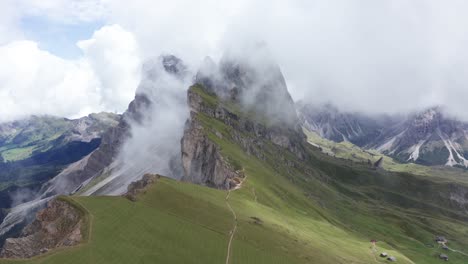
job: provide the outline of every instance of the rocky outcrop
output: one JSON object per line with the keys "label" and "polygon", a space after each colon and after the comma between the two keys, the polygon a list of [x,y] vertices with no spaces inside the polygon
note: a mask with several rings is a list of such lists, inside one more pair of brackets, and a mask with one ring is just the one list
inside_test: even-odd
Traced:
{"label": "rocky outcrop", "polygon": [[[296,125],[289,126],[284,124],[274,123],[267,124],[249,116],[242,116],[227,109],[223,104],[223,99],[217,98],[215,94],[210,95],[220,101],[215,105],[211,105],[203,99],[200,93],[209,93],[202,85],[195,85],[188,90],[188,103],[192,112],[199,112],[221,121],[227,125],[233,128],[231,135],[236,142],[240,144],[249,154],[257,154],[254,147],[262,144],[260,139],[265,139],[270,141],[274,144],[286,149],[295,154],[302,161],[305,157],[305,152],[302,145],[306,140],[306,136],[302,132]],[[252,137],[245,137],[246,134],[255,135]],[[235,101],[230,101],[230,103],[235,103]],[[193,115],[191,119],[193,120]]]}
{"label": "rocky outcrop", "polygon": [[54,199],[48,203],[47,207],[36,214],[36,219],[24,229],[19,238],[11,238],[7,239],[0,253],[0,257],[7,258],[29,258],[46,252],[52,249],[62,247],[73,246],[78,244],[83,240],[82,228],[84,224],[83,212],[69,203],[59,199]]}
{"label": "rocky outcrop", "polygon": [[380,157],[373,165],[374,168],[379,169],[383,167],[383,157]]}
{"label": "rocky outcrop", "polygon": [[140,193],[144,193],[148,186],[154,183],[161,177],[160,175],[146,174],[145,174],[142,179],[131,183],[127,188],[127,193],[123,196],[132,201],[136,201],[137,197]]}
{"label": "rocky outcrop", "polygon": [[190,121],[188,121],[181,144],[182,148],[182,161],[185,175],[183,180],[192,182],[192,183],[204,185],[221,189],[229,189],[234,187],[236,183],[236,178],[241,176],[230,164],[226,162],[220,152],[220,148],[208,138],[204,131],[203,127],[196,118],[194,113],[192,112]]}

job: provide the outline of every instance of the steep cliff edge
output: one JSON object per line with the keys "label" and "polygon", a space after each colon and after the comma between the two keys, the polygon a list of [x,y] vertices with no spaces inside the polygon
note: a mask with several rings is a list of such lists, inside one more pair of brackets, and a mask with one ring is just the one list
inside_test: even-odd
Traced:
{"label": "steep cliff edge", "polygon": [[[255,112],[245,112],[241,111],[235,99],[222,99],[201,85],[197,84],[188,89],[188,101],[191,111],[190,117],[186,124],[184,135],[181,141],[183,167],[185,174],[183,180],[223,189],[227,189],[235,187],[243,176],[242,167],[223,155],[221,146],[215,144],[210,136],[214,136],[219,138],[228,137],[237,143],[250,155],[263,159],[264,152],[263,148],[267,147],[265,141],[281,147],[293,154],[300,160],[306,159],[307,154],[302,144],[305,140],[305,136],[294,128],[276,123],[272,124],[262,118],[258,118]],[[217,129],[216,123],[207,125],[203,123],[212,121],[221,122],[229,127],[229,131]]]}
{"label": "steep cliff edge", "polygon": [[83,209],[63,199],[59,198],[50,201],[45,209],[38,212],[34,221],[23,230],[19,238],[11,238],[7,239],[0,253],[0,257],[5,258],[29,258],[47,252],[52,249],[76,245],[80,243],[87,234],[84,234],[87,223]]}
{"label": "steep cliff edge", "polygon": [[182,147],[182,159],[185,175],[184,180],[194,183],[222,189],[229,189],[235,186],[236,178],[241,176],[223,157],[221,154],[221,149],[208,138],[204,131],[203,127],[193,114],[191,119],[188,123],[187,128],[184,133],[184,136],[181,143]]}

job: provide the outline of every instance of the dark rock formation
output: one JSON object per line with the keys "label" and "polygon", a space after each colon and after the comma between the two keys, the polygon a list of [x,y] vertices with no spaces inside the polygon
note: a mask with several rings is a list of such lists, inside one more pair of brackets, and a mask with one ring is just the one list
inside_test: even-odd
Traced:
{"label": "dark rock formation", "polygon": [[163,66],[166,71],[167,72],[177,77],[182,79],[183,78],[188,74],[188,69],[186,65],[184,64],[182,60],[177,57],[173,55],[165,55],[161,57]]}
{"label": "dark rock formation", "polygon": [[383,157],[380,157],[373,165],[374,168],[382,168],[383,164]]}
{"label": "dark rock formation", "polygon": [[83,220],[83,213],[78,209],[67,202],[57,199],[48,202],[47,208],[37,213],[36,218],[32,223],[25,228],[19,238],[11,238],[7,239],[0,254],[0,257],[7,258],[29,258],[46,252],[52,249],[60,247],[78,245],[82,240],[83,236],[82,232]]}

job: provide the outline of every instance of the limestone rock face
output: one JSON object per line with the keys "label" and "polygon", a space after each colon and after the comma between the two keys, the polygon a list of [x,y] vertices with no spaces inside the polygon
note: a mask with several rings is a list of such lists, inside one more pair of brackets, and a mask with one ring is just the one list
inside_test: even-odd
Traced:
{"label": "limestone rock face", "polygon": [[[186,126],[181,143],[184,174],[183,180],[222,189],[228,189],[234,187],[240,178],[243,178],[242,168],[236,168],[222,156],[220,147],[209,138],[207,132],[211,132],[219,138],[227,136],[241,146],[249,155],[253,155],[261,159],[265,159],[263,149],[268,141],[294,154],[301,160],[305,159],[306,155],[302,145],[305,141],[305,135],[300,132],[293,126],[280,125],[276,123],[268,125],[246,115],[241,112],[237,113],[225,105],[237,104],[234,99],[224,99],[217,96],[211,89],[207,89],[201,85],[194,85],[188,91],[188,104],[191,110],[191,114]],[[212,127],[205,127],[199,119],[199,114],[221,122],[229,127],[229,135],[224,135]]]}
{"label": "limestone rock face", "polygon": [[228,189],[232,188],[235,180],[239,175],[235,171],[222,157],[219,147],[208,138],[203,130],[203,126],[198,122],[192,112],[192,118],[188,123],[181,142],[182,148],[182,161],[185,174],[184,180],[197,184],[205,185],[221,189]]}
{"label": "limestone rock face", "polygon": [[0,253],[0,257],[7,258],[29,258],[59,247],[70,246],[76,245],[80,243],[83,237],[81,230],[83,224],[82,213],[73,206],[66,202],[56,199],[49,202],[46,208],[38,212],[34,221],[24,229],[20,237],[7,239]]}

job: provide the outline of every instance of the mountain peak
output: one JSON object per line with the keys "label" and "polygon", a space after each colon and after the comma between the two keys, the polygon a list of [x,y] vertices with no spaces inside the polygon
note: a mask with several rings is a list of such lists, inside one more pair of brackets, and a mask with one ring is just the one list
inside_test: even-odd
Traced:
{"label": "mountain peak", "polygon": [[199,70],[195,81],[222,98],[230,96],[237,101],[248,111],[253,111],[266,117],[273,122],[278,122],[293,125],[297,124],[298,120],[292,98],[288,91],[285,80],[280,68],[272,58],[265,46],[255,46],[255,48],[246,49],[245,52],[239,52],[227,51],[217,65],[210,59],[206,59]]}
{"label": "mountain peak", "polygon": [[434,107],[429,108],[416,114],[415,119],[423,121],[429,122],[442,118],[442,107],[438,106],[434,106]]}

